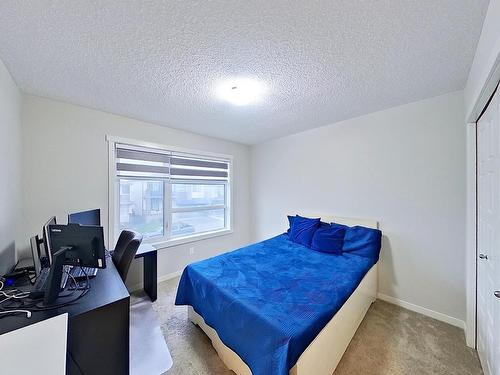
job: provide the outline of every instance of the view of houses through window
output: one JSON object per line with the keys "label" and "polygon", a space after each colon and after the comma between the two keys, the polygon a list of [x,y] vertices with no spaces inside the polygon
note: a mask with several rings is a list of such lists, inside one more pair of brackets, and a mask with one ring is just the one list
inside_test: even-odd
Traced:
{"label": "view of houses through window", "polygon": [[[171,218],[167,218],[166,227],[170,226],[170,233],[173,237],[218,230],[225,228],[225,194],[226,188],[225,184],[177,183],[170,183],[161,181],[134,179],[119,179],[119,206],[120,217],[119,226],[120,230],[129,228],[138,231],[146,237],[165,236],[164,211],[170,211]],[[164,210],[165,196],[170,196],[170,210]],[[164,189],[170,189],[170,194],[164,194]]]}
{"label": "view of houses through window", "polygon": [[119,224],[120,230],[125,229],[132,229],[142,233],[145,237],[164,236],[164,212],[163,208],[164,200],[164,185],[163,181],[157,181],[133,179],[120,179],[119,182],[119,209],[120,217]]}
{"label": "view of houses through window", "polygon": [[186,234],[213,231],[225,228],[225,192],[226,188],[225,184],[175,183],[171,185],[171,208],[172,216],[171,221],[172,225],[171,230],[172,236],[178,236]]}

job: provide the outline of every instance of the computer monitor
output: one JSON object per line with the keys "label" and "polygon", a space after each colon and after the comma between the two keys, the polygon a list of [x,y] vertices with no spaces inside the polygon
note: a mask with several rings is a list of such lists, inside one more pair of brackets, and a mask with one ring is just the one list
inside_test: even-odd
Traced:
{"label": "computer monitor", "polygon": [[100,209],[94,209],[92,210],[84,211],[82,212],[72,213],[68,215],[68,224],[92,225],[97,226],[101,226],[100,219]]}
{"label": "computer monitor", "polygon": [[53,215],[44,225],[42,230],[43,246],[44,244],[45,254],[46,256],[49,261],[49,265],[52,261],[52,252],[50,247],[49,236],[49,226],[57,224],[55,215],[54,217]]}
{"label": "computer monitor", "polygon": [[106,268],[103,228],[99,226],[87,226],[76,224],[69,224],[67,225],[50,225],[49,230],[49,239],[51,251],[54,254],[63,248],[67,248],[65,256],[64,264],[83,267]]}
{"label": "computer monitor", "polygon": [[41,274],[40,273],[42,266],[41,261],[41,257],[40,244],[44,242],[40,240],[38,235],[30,237],[30,245],[32,253],[34,270],[35,270],[35,274],[37,277]]}

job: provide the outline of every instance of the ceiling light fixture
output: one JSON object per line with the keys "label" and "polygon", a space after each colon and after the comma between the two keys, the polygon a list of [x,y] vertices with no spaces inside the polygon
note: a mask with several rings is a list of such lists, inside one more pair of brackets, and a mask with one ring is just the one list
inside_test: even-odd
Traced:
{"label": "ceiling light fixture", "polygon": [[230,80],[220,83],[216,90],[217,96],[221,99],[238,106],[242,106],[256,103],[261,100],[266,91],[266,86],[261,82],[247,78],[241,78]]}

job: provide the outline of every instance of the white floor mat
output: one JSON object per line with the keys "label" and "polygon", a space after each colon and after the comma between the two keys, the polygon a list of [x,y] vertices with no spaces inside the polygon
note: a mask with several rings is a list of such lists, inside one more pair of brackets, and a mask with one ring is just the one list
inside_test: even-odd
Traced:
{"label": "white floor mat", "polygon": [[170,353],[161,330],[160,325],[152,308],[151,302],[147,300],[132,303],[130,309],[130,375],[160,375],[170,369],[173,363]]}

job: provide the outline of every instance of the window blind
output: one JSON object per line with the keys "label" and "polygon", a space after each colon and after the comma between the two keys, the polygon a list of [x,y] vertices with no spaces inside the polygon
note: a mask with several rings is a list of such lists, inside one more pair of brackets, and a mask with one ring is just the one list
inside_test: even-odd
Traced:
{"label": "window blind", "polygon": [[202,180],[227,181],[229,177],[229,160],[213,158],[200,155],[188,154],[164,150],[149,148],[145,148],[121,144],[116,144],[116,168],[118,177],[154,177],[163,179],[180,180]]}
{"label": "window blind", "polygon": [[173,154],[170,160],[170,175],[171,179],[178,180],[208,179],[209,180],[228,180],[228,173],[229,165],[228,161],[214,160],[208,160],[200,157],[186,156],[174,153]]}
{"label": "window blind", "polygon": [[131,149],[124,145],[116,145],[116,168],[118,176],[123,177],[156,177],[164,179],[169,179],[170,161],[170,153],[165,153],[157,151],[153,149]]}

